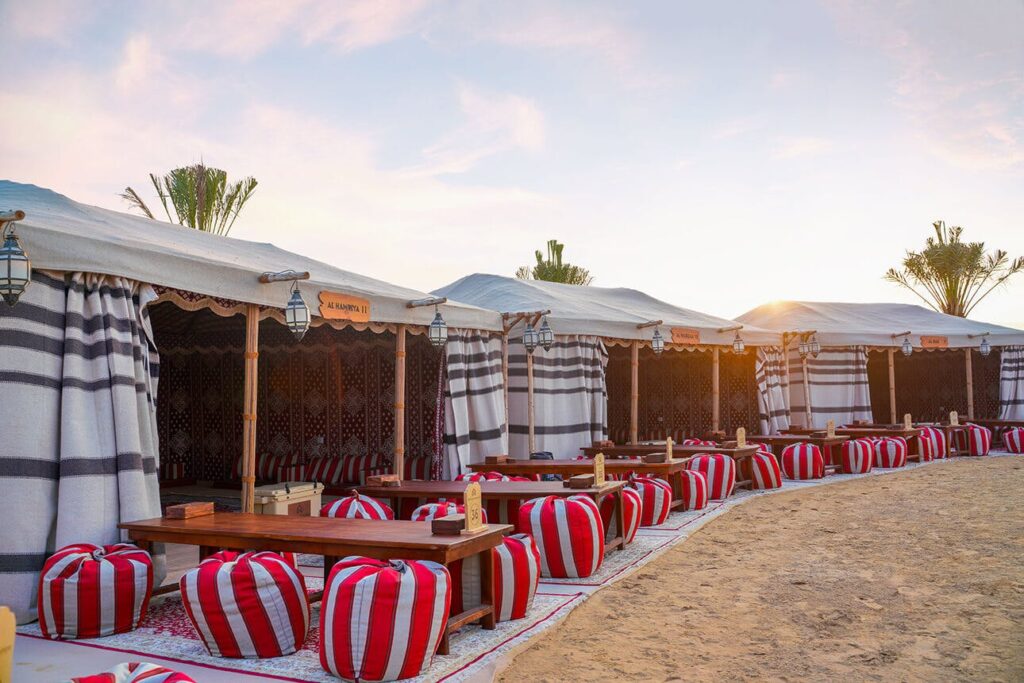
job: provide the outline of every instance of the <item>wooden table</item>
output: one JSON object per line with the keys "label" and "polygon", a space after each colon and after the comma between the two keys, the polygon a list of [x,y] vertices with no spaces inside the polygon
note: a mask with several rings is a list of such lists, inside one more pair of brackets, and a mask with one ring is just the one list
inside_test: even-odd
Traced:
{"label": "wooden table", "polygon": [[486,530],[474,535],[452,536],[433,535],[429,524],[419,522],[274,515],[217,512],[213,514],[185,519],[156,518],[118,524],[118,528],[126,530],[130,541],[149,552],[153,543],[160,542],[199,546],[201,559],[221,549],[306,553],[324,556],[324,572],[325,580],[338,557],[358,555],[381,560],[430,560],[445,565],[473,555],[479,555],[481,578],[481,606],[449,617],[439,652],[447,653],[449,634],[467,624],[479,620],[485,629],[495,629],[492,580],[493,562],[491,550],[502,542],[502,537],[513,530],[510,525],[490,524]]}
{"label": "wooden table", "polygon": [[798,443],[809,443],[818,447],[828,459],[825,466],[841,469],[842,462],[841,451],[838,450],[842,443],[850,440],[850,436],[842,435],[837,435],[833,437],[812,435],[781,434],[782,435],[756,435],[747,437],[749,441],[766,443],[776,455],[781,455],[781,450],[790,445]]}
{"label": "wooden table", "polygon": [[971,423],[991,429],[993,433],[993,442],[1003,443],[1003,435],[1005,431],[1011,428],[1015,428],[1024,427],[1024,420],[981,419],[970,419],[962,418]]}
{"label": "wooden table", "polygon": [[[602,452],[606,457],[606,467],[610,459],[625,458],[638,458],[649,454],[666,452],[666,444],[633,444],[603,448],[595,447],[581,447],[582,453],[590,458]],[[673,444],[673,458],[687,458],[692,455],[718,453],[729,455],[735,459],[752,456],[758,449],[752,445],[742,448],[705,445],[687,445]]]}
{"label": "wooden table", "polygon": [[[892,437],[902,437],[907,441],[908,447],[907,461],[920,460],[919,437],[921,429],[917,428],[905,429],[901,424],[896,427],[875,427],[863,426],[844,428],[837,428],[835,431],[837,435],[843,435],[854,439],[861,438]],[[815,430],[803,428],[791,428],[783,431],[784,434],[793,434],[819,436],[825,436],[825,430]]]}
{"label": "wooden table", "polygon": [[[574,495],[584,495],[589,497],[600,507],[601,499],[608,495],[614,495],[616,527],[619,535],[604,544],[606,552],[616,548],[623,550],[626,544],[624,508],[622,491],[626,485],[626,481],[607,481],[601,486],[578,489],[569,488],[558,481],[550,482],[480,481],[482,501],[495,500],[505,501],[514,500],[526,500],[548,496],[568,497]],[[400,500],[414,498],[461,500],[467,484],[463,481],[410,481],[402,481],[401,486],[362,486],[357,489],[361,495],[390,500],[392,510],[400,510]]]}

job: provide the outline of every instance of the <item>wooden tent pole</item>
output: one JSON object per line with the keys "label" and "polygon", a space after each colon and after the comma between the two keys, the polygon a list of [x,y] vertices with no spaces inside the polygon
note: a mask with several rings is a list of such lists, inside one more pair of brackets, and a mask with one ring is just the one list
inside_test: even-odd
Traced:
{"label": "wooden tent pole", "polygon": [[246,344],[244,358],[244,372],[243,425],[242,488],[241,496],[242,512],[247,513],[254,512],[255,467],[256,453],[257,390],[259,321],[259,307],[254,304],[246,304]]}
{"label": "wooden tent pole", "polygon": [[638,442],[638,410],[639,388],[639,353],[640,343],[638,340],[634,340],[631,345],[631,378],[630,411],[630,431],[629,444],[635,444]]}
{"label": "wooden tent pole", "polygon": [[528,405],[528,444],[529,454],[536,452],[535,433],[535,412],[534,389],[534,365],[532,353],[527,353],[527,383]]}
{"label": "wooden tent pole", "polygon": [[505,422],[506,439],[509,434],[510,419],[509,416],[509,336],[507,328],[502,335],[502,367],[503,389],[503,396],[505,415]]}
{"label": "wooden tent pole", "polygon": [[405,437],[405,411],[406,389],[406,325],[400,323],[396,329],[395,374],[395,392],[394,455],[393,462],[394,472],[401,481],[404,475]]}
{"label": "wooden tent pole", "polygon": [[974,389],[972,361],[972,350],[968,346],[965,351],[966,386],[967,390],[967,417],[973,419],[974,417],[974,399],[973,395]]}
{"label": "wooden tent pole", "polygon": [[720,428],[720,349],[716,345],[713,349],[712,364],[712,432],[718,432]]}
{"label": "wooden tent pole", "polygon": [[894,367],[895,349],[889,347],[888,352],[888,380],[890,407],[890,423],[895,424],[897,420],[896,393],[895,392],[895,372]]}
{"label": "wooden tent pole", "polygon": [[810,389],[808,367],[808,363],[805,356],[801,361],[803,380],[803,390],[805,406],[805,416],[807,428],[813,429],[812,418],[812,409],[810,395]]}

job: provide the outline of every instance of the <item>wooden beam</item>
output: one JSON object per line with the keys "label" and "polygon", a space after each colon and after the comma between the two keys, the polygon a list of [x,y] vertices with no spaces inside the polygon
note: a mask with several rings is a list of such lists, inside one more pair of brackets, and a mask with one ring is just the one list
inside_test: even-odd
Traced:
{"label": "wooden beam", "polygon": [[974,417],[974,399],[973,395],[974,389],[972,361],[972,349],[969,347],[964,349],[965,353],[966,384],[967,392],[967,417],[973,419]]}
{"label": "wooden beam", "polygon": [[259,307],[254,304],[246,304],[246,339],[244,367],[243,428],[242,479],[242,493],[241,498],[242,512],[251,514],[254,510],[254,499],[255,477],[258,363],[259,319]]}
{"label": "wooden beam", "polygon": [[395,372],[395,424],[394,433],[395,439],[393,464],[394,472],[401,481],[404,473],[405,439],[405,411],[406,389],[406,325],[400,323],[396,329]]}
{"label": "wooden beam", "polygon": [[25,217],[25,212],[21,210],[10,210],[6,211],[0,211],[0,223],[14,222],[23,220]]}
{"label": "wooden beam", "polygon": [[637,339],[631,342],[631,382],[630,405],[630,437],[629,444],[635,444],[638,442],[638,410],[639,388],[639,353],[640,343]]}
{"label": "wooden beam", "polygon": [[266,272],[261,274],[258,278],[259,282],[264,284],[278,282],[289,282],[297,280],[308,280],[311,274],[307,271],[286,270],[279,272]]}
{"label": "wooden beam", "polygon": [[888,359],[888,382],[890,406],[890,423],[895,425],[897,418],[896,396],[895,381],[895,372],[894,368],[895,350],[894,348],[887,349]]}
{"label": "wooden beam", "polygon": [[535,431],[535,412],[534,389],[534,368],[533,355],[527,352],[527,382],[528,414],[528,444],[529,454],[536,452]]}
{"label": "wooden beam", "polygon": [[713,347],[712,366],[712,432],[718,432],[720,428],[720,350],[718,346]]}

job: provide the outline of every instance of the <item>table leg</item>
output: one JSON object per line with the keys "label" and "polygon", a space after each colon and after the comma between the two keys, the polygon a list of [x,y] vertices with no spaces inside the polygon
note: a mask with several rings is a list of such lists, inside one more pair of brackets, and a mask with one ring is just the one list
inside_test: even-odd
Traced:
{"label": "table leg", "polygon": [[199,546],[199,561],[201,562],[209,557],[220,550],[214,546]]}
{"label": "table leg", "polygon": [[623,489],[619,488],[615,493],[615,511],[617,528],[618,534],[621,539],[621,543],[619,546],[619,551],[624,551],[626,546],[627,541],[625,521],[624,498]]}
{"label": "table leg", "polygon": [[681,471],[676,471],[672,476],[672,482],[674,501],[679,501],[680,505],[682,504],[683,496],[683,476]]}
{"label": "table leg", "polygon": [[340,559],[336,556],[324,556],[324,572],[323,576],[325,583],[330,574],[331,571],[334,566]]}

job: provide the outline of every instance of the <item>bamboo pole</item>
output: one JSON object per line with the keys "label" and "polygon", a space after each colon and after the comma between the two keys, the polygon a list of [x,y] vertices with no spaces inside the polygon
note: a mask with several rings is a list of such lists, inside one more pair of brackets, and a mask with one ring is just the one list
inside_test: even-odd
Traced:
{"label": "bamboo pole", "polygon": [[718,432],[720,428],[720,349],[716,345],[713,349],[712,364],[712,432]]}
{"label": "bamboo pole", "polygon": [[630,437],[629,444],[635,444],[638,442],[638,410],[639,388],[639,350],[640,342],[634,339],[631,346],[631,373],[630,416]]}
{"label": "bamboo pole", "polygon": [[810,391],[808,363],[805,356],[801,361],[803,380],[803,390],[805,406],[805,416],[807,428],[813,428],[812,419],[812,411],[810,395]]}
{"label": "bamboo pole", "polygon": [[395,437],[393,471],[401,481],[404,475],[405,437],[405,409],[406,387],[406,325],[400,324],[396,329],[395,374],[395,424],[394,433]]}
{"label": "bamboo pole", "polygon": [[535,433],[535,413],[534,390],[534,368],[533,355],[527,352],[527,380],[528,408],[528,444],[529,454],[536,452]]}
{"label": "bamboo pole", "polygon": [[890,411],[890,423],[895,425],[897,418],[896,396],[895,381],[895,371],[894,367],[895,349],[889,347],[888,352],[888,377],[889,389]]}
{"label": "bamboo pole", "polygon": [[972,349],[968,347],[965,350],[965,364],[966,374],[967,396],[967,415],[969,419],[974,419],[974,399],[973,395],[974,389],[972,361]]}
{"label": "bamboo pole", "polygon": [[246,304],[246,340],[244,368],[245,375],[243,409],[242,497],[242,513],[253,513],[254,507],[255,468],[257,404],[259,316],[259,307],[254,304]]}

